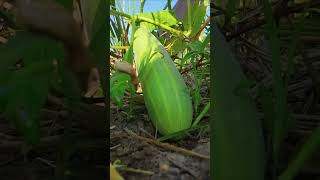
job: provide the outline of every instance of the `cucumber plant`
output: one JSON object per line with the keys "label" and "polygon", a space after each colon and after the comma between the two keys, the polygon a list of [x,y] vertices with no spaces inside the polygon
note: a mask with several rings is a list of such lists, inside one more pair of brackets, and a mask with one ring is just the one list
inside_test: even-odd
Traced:
{"label": "cucumber plant", "polygon": [[[153,124],[158,131],[163,135],[170,135],[190,128],[194,117],[198,115],[194,113],[200,104],[201,97],[199,88],[201,84],[199,80],[194,89],[187,85],[177,68],[175,63],[180,64],[180,70],[185,72],[189,71],[196,74],[199,59],[203,60],[201,65],[208,65],[209,53],[208,55],[209,34],[208,29],[204,30],[207,24],[205,23],[205,16],[208,4],[201,1],[197,1],[192,7],[196,8],[199,16],[191,16],[195,13],[188,8],[188,16],[183,19],[179,20],[172,10],[161,10],[154,12],[143,12],[143,8],[135,15],[131,15],[122,11],[119,2],[118,9],[112,6],[111,11],[111,39],[112,57],[116,54],[123,56],[123,49],[126,49],[123,60],[135,66],[136,70],[136,75],[142,86],[142,92],[147,110]],[[111,99],[119,105],[123,105],[123,95],[126,91],[130,91],[130,94],[134,93],[128,87],[126,83],[130,78],[128,75],[122,79],[118,78],[119,72],[111,74]],[[197,40],[200,34],[206,37],[205,40]],[[191,7],[190,1],[188,1],[188,7]],[[112,81],[117,78],[120,81]],[[193,96],[189,96],[193,90]],[[132,36],[128,39],[129,34]],[[169,35],[170,39],[165,35]],[[200,78],[196,75],[195,78]],[[181,28],[182,26],[188,28]]]}

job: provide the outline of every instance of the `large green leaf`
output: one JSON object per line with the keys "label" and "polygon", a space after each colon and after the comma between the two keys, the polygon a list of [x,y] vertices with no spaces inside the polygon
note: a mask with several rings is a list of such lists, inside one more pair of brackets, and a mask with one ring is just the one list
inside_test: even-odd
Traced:
{"label": "large green leaf", "polygon": [[108,16],[109,16],[108,12],[109,10],[106,1],[99,1],[99,3],[96,12],[95,17],[92,24],[92,39],[90,45],[90,49],[92,53],[94,59],[98,65],[99,70],[101,79],[102,79],[102,85],[105,97],[105,102],[109,101],[108,98],[107,94],[109,94],[109,89],[107,88],[108,84],[108,80],[107,78],[109,73],[107,66],[106,55],[109,48],[107,47],[109,46],[108,41],[107,43],[109,37],[108,36],[110,32],[110,31],[107,25]]}
{"label": "large green leaf", "polygon": [[272,12],[272,6],[268,0],[263,0],[264,6],[263,11],[265,14],[267,25],[266,23],[265,29],[270,40],[270,46],[272,58],[272,72],[273,92],[275,101],[274,102],[274,113],[272,125],[273,125],[272,130],[272,161],[275,171],[277,170],[279,158],[281,147],[281,143],[284,139],[288,131],[289,119],[288,115],[287,94],[287,90],[285,86],[285,82],[282,76],[282,71],[281,56],[280,41],[278,35],[278,29],[274,20]]}
{"label": "large green leaf", "polygon": [[[191,31],[191,35],[193,35],[198,32],[202,24],[205,20],[205,18],[207,7],[206,8],[205,4],[198,2],[194,2],[196,3],[192,4],[191,11],[191,27],[192,27]],[[188,16],[186,16],[183,20],[183,24],[185,28],[188,27],[189,27]]]}
{"label": "large green leaf", "polygon": [[91,1],[84,0],[80,0],[81,6],[82,9],[81,9],[83,16],[85,24],[89,34],[89,38],[92,39],[92,37],[94,37],[99,30],[102,25],[106,23],[107,23],[105,18],[106,16],[105,14],[107,13],[105,7],[101,4],[106,4],[106,2],[102,0],[89,0]]}
{"label": "large green leaf", "polygon": [[[173,13],[167,10],[163,10],[155,12],[141,13],[137,14],[138,17],[144,17],[154,21],[158,23],[160,23],[169,26],[177,25],[178,24],[178,20],[176,18]],[[150,23],[146,22],[142,22],[141,21],[140,26],[146,28],[144,29],[152,30],[159,29],[158,27]]]}
{"label": "large green leaf", "polygon": [[[15,123],[18,129],[24,136],[28,142],[33,143],[37,142],[39,139],[39,119],[40,111],[46,99],[50,82],[51,76],[53,72],[53,67],[52,62],[53,58],[61,58],[62,51],[61,44],[48,38],[45,36],[39,36],[29,32],[18,31],[14,37],[9,40],[7,44],[1,45],[0,50],[3,58],[1,62],[1,67],[0,72],[2,75],[0,79],[0,109],[5,112],[7,119]],[[22,58],[22,60],[24,67],[18,70],[13,70],[15,63]]]}
{"label": "large green leaf", "polygon": [[168,40],[166,44],[166,48],[167,48],[170,54],[176,54],[182,51],[187,48],[187,43],[185,42],[183,37],[172,37],[172,38]]}
{"label": "large green leaf", "polygon": [[29,143],[36,143],[39,139],[39,119],[41,107],[44,105],[47,96],[49,85],[49,81],[50,75],[53,71],[51,63],[45,62],[38,62],[31,65],[16,72],[10,79],[8,86],[9,91],[8,96],[10,100],[6,106],[5,110],[5,114],[7,118],[15,123],[18,128],[23,134],[26,139]]}
{"label": "large green leaf", "polygon": [[232,54],[224,37],[215,24],[214,23],[213,44],[213,58],[214,60],[212,65],[214,69],[213,80],[214,84],[213,85],[214,112],[213,131],[211,139],[213,139],[212,146],[214,163],[212,164],[213,168],[213,179],[222,179],[253,180],[264,180],[264,140],[262,134],[261,122],[259,122],[254,104],[246,90],[241,93],[236,93],[235,91],[240,84],[247,81],[241,70],[240,66]]}
{"label": "large green leaf", "polygon": [[[191,37],[197,33],[200,29],[205,20],[205,18],[207,7],[205,3],[201,3],[197,1],[193,5],[192,3],[191,12]],[[166,46],[171,54],[175,54],[183,50],[187,47],[187,42],[186,44],[183,37],[175,37],[177,38],[173,38],[169,39]],[[183,27],[187,30],[186,28],[189,27],[188,15],[183,18]]]}

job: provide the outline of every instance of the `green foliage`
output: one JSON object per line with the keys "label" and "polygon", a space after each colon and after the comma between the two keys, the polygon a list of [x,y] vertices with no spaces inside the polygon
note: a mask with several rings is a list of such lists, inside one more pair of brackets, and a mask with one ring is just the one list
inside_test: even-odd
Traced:
{"label": "green foliage", "polygon": [[[235,93],[235,90],[241,82],[247,81],[239,65],[233,56],[223,36],[220,32],[216,25],[214,25],[214,29],[213,40],[215,44],[213,47],[213,62],[214,70],[213,79],[214,85],[212,90],[214,95],[214,114],[212,144],[214,154],[213,175],[213,179],[229,179],[250,180],[264,179],[264,140],[262,134],[262,127],[257,117],[257,114],[254,103],[247,92],[243,91],[239,94]],[[230,173],[230,169],[232,169],[232,173]]]}
{"label": "green foliage", "polygon": [[111,78],[110,79],[110,86],[111,90],[110,91],[110,95],[113,101],[120,107],[124,106],[123,105],[123,99],[125,92],[128,88],[128,81],[130,80],[130,76],[126,74],[118,72],[115,72]]}
{"label": "green foliage", "polygon": [[[193,90],[192,89],[191,94],[193,102],[194,110],[195,114],[198,114],[198,108],[200,105],[202,100],[200,92],[201,84],[202,74],[201,72],[197,72],[194,67],[193,72],[194,77],[195,75],[194,81],[194,85],[195,83]],[[195,63],[193,62],[194,65],[192,66],[195,66]]]}
{"label": "green foliage", "polygon": [[[1,75],[0,78],[0,110],[5,113],[7,119],[14,123],[18,129],[23,135],[28,143],[37,143],[39,140],[39,129],[41,109],[45,103],[48,93],[50,87],[62,91],[65,95],[73,100],[79,99],[79,89],[76,85],[74,80],[71,76],[70,72],[65,71],[64,64],[64,50],[61,43],[55,41],[44,36],[20,30],[18,30],[13,38],[9,39],[8,43],[0,45],[0,55],[1,53],[0,70]],[[104,1],[100,1],[99,7],[91,15],[92,28],[94,33],[92,35],[91,49],[95,58],[105,63],[105,54],[106,50],[105,41],[102,37],[106,37],[105,14],[107,7]],[[72,7],[72,1],[68,0],[59,0],[57,1],[67,7]],[[53,66],[53,59],[58,60],[57,66]],[[22,68],[16,68],[16,63],[20,63]]]}
{"label": "green foliage", "polygon": [[286,90],[284,86],[284,81],[282,77],[281,65],[280,48],[280,42],[278,36],[278,30],[272,15],[272,9],[270,3],[266,0],[264,2],[264,11],[266,15],[267,23],[265,27],[267,31],[267,33],[270,38],[270,45],[272,56],[272,64],[273,72],[272,70],[273,88],[273,93],[275,100],[273,107],[274,111],[272,133],[272,147],[273,151],[272,158],[275,168],[278,167],[279,154],[280,150],[280,146],[282,141],[286,135],[287,131],[288,121],[287,96]]}
{"label": "green foliage", "polygon": [[[295,74],[295,58],[301,56],[301,52],[305,52],[305,48],[310,46],[309,40],[303,40],[303,36],[315,37],[318,36],[319,28],[315,26],[319,16],[312,14],[316,8],[311,8],[312,4],[311,1],[295,1],[289,2],[290,6],[294,4],[296,7],[303,7],[301,11],[292,14],[292,18],[289,23],[280,20],[277,24],[273,16],[275,12],[273,7],[275,2],[282,3],[287,1],[276,1],[262,0],[264,1],[244,0],[239,1],[231,0],[226,1],[218,0],[214,2],[215,7],[222,15],[212,17],[216,23],[219,17],[222,25],[226,23],[234,27],[236,21],[245,22],[252,12],[256,12],[261,11],[264,15],[266,23],[262,29],[268,38],[264,38],[264,35],[257,31],[263,38],[258,37],[268,42],[271,54],[272,72],[272,84],[271,88],[258,85],[258,92],[259,96],[258,101],[261,105],[264,116],[263,119],[263,127],[266,133],[266,158],[270,158],[266,165],[271,172],[271,179],[289,180],[294,179],[302,168],[304,164],[320,147],[319,128],[315,128],[311,135],[292,158],[286,169],[282,173],[278,173],[282,159],[281,155],[285,149],[281,147],[286,144],[282,141],[288,137],[288,133],[295,120],[289,117],[290,113],[288,109],[288,104],[287,100],[288,92],[288,85],[291,75]],[[213,164],[214,167],[225,165],[230,156],[227,152],[221,157],[217,147],[222,147],[218,144],[219,140],[214,136],[215,140],[213,146],[213,151],[216,156],[214,163],[220,160],[225,161],[220,164]],[[221,68],[217,67],[215,61],[214,87],[220,86],[217,75]],[[213,89],[216,96],[215,101],[215,113],[222,102],[217,99],[221,96],[217,90]],[[218,137],[220,126],[216,127],[218,122],[216,118],[214,124],[216,135]],[[251,172],[257,172],[248,164],[248,160],[241,164],[249,169],[251,168]],[[242,95],[245,86],[239,85],[239,89],[236,91],[238,95]],[[214,40],[215,48],[219,49],[219,44],[215,33]],[[215,50],[214,53],[214,61],[218,59],[219,50]],[[249,39],[253,37],[249,32],[241,34]],[[237,146],[237,150],[241,149],[249,143]],[[225,76],[223,80],[232,84],[235,82],[228,80]],[[225,167],[225,174],[229,170],[233,166]],[[213,174],[222,172],[222,170],[217,168]],[[248,171],[243,171],[244,166],[239,168],[244,174]],[[225,131],[223,136],[230,136]],[[237,137],[229,138],[238,141]],[[228,56],[223,59],[228,62]],[[225,96],[229,98],[229,94],[225,93]],[[241,131],[247,133],[248,129]],[[304,47],[302,50],[296,47]],[[250,9],[250,13],[245,13]],[[219,179],[224,179],[221,175]],[[301,3],[302,6],[296,6]],[[262,178],[253,178],[257,180]],[[234,149],[230,147],[227,149]]]}
{"label": "green foliage", "polygon": [[[36,143],[39,139],[38,133],[39,129],[39,118],[40,110],[45,101],[50,84],[50,79],[54,72],[52,61],[53,58],[57,58],[61,56],[62,49],[59,44],[44,37],[35,35],[27,32],[19,31],[14,38],[10,39],[8,43],[0,47],[0,52],[3,56],[3,61],[0,62],[2,76],[0,85],[4,92],[1,96],[1,102],[0,106],[9,120],[15,123],[20,131],[23,133],[27,141],[31,143]],[[15,64],[19,58],[23,58],[24,67],[20,70],[13,70]],[[26,46],[25,42],[28,42],[28,46]]]}
{"label": "green foliage", "polygon": [[15,123],[20,131],[22,132],[28,142],[34,143],[38,142],[39,138],[39,117],[41,108],[44,104],[47,97],[49,86],[49,79],[52,73],[53,68],[49,63],[45,62],[38,62],[30,65],[29,67],[15,73],[13,75],[10,79],[8,85],[9,93],[7,94],[8,102],[5,109],[5,114],[7,118]]}
{"label": "green foliage", "polygon": [[[156,12],[140,13],[136,16],[143,17],[150,19],[154,21],[168,26],[172,26],[176,25],[177,27],[178,21],[173,13],[169,11],[165,10],[161,10],[161,11]],[[157,26],[147,22],[142,22],[141,21],[140,26],[145,28],[146,29],[151,30],[160,29]]]}
{"label": "green foliage", "polygon": [[[200,1],[196,1],[196,3],[194,4],[192,4],[191,11],[191,29],[192,30],[188,29],[190,32],[191,30],[191,36],[195,34],[200,28],[203,23],[204,23],[206,14],[207,7],[204,3],[200,3]],[[182,20],[184,27],[189,27],[189,23],[188,16],[187,16]]]}
{"label": "green foliage", "polygon": [[93,4],[91,5],[88,4],[88,8],[86,12],[86,14],[90,14],[85,18],[90,19],[88,24],[87,25],[89,29],[91,29],[90,33],[91,31],[90,37],[92,37],[92,39],[90,43],[90,49],[92,53],[93,58],[96,62],[97,66],[99,70],[102,84],[103,92],[105,96],[105,103],[109,103],[107,101],[107,96],[109,93],[109,89],[107,89],[108,82],[107,78],[109,77],[106,75],[110,73],[107,70],[106,53],[108,49],[106,44],[107,38],[107,30],[108,30],[106,22],[107,20],[108,7],[105,1],[101,0],[96,0],[98,1],[89,1]]}
{"label": "green foliage", "polygon": [[[210,38],[210,34],[200,41],[196,38],[186,37],[188,24],[184,24],[178,21],[174,13],[170,11],[165,10],[147,13],[140,13],[132,16],[125,14],[122,10],[112,11],[111,22],[111,28],[110,32],[112,45],[130,45],[126,51],[115,49],[111,49],[113,56],[119,59],[119,55],[123,57],[123,60],[133,64],[132,58],[133,54],[131,47],[135,48],[135,56],[134,60],[142,86],[144,96],[147,96],[146,105],[150,116],[156,128],[165,134],[172,133],[180,129],[165,131],[163,126],[159,127],[158,120],[161,114],[162,123],[169,127],[174,124],[171,119],[184,119],[179,117],[184,111],[176,110],[180,105],[170,108],[172,105],[168,99],[175,99],[175,97],[170,98],[168,95],[185,80],[178,78],[180,83],[174,83],[177,76],[181,76],[179,72],[171,69],[176,68],[171,58],[167,53],[174,54],[182,70],[190,71],[189,67],[193,67],[191,72],[194,76],[195,85],[191,91],[194,103],[194,108],[190,107],[190,112],[183,115],[187,117],[184,121],[189,123],[182,125],[181,123],[180,127],[185,126],[182,129],[190,127],[192,119],[191,111],[199,109],[202,99],[200,94],[201,80],[204,76],[204,72],[200,72],[196,67],[199,63],[199,59],[207,64],[209,57],[209,49],[207,48]],[[125,91],[130,91],[131,98],[134,93],[131,89],[129,77],[119,73],[112,73],[111,78],[112,82],[111,86],[112,90],[111,95],[113,101],[121,107]],[[207,3],[205,5],[198,3],[192,7],[192,10],[196,9],[198,14],[193,13],[192,20],[194,34],[198,33],[205,16]],[[147,33],[146,37],[135,36],[135,38],[131,37],[129,42],[126,32],[128,28],[131,35],[135,34],[135,27],[143,28],[153,32]],[[190,94],[190,90],[184,85],[185,88],[179,88],[183,97]],[[158,104],[163,104],[159,110],[155,106],[154,101]],[[166,55],[154,51],[155,47],[159,47],[160,51]],[[177,111],[176,116],[172,116],[172,111]],[[161,37],[155,38],[159,33]],[[149,39],[144,38],[151,36],[153,37]],[[140,44],[134,44],[139,40]],[[187,102],[184,106],[188,106],[189,102]],[[150,39],[155,39],[156,43]],[[128,85],[123,84],[127,81]],[[188,98],[186,101],[192,100]]]}
{"label": "green foliage", "polygon": [[[191,17],[191,25],[190,27],[193,29],[188,29],[189,32],[190,30],[190,37],[194,36],[199,30],[201,26],[204,22],[206,13],[207,6],[204,4],[199,3],[201,2],[197,2],[194,4],[192,4]],[[168,51],[172,54],[176,54],[181,51],[182,51],[187,48],[187,41],[186,43],[183,37],[175,37],[177,38],[173,38],[168,41],[165,46],[170,47],[170,51]],[[188,16],[186,16],[182,21],[183,27],[185,27],[185,28],[189,27],[189,24]]]}
{"label": "green foliage", "polygon": [[[128,82],[131,82],[131,79],[129,75],[124,73],[119,72],[115,72],[110,79],[110,86],[111,90],[110,93],[111,99],[120,107],[122,107],[123,103],[123,98],[126,91],[127,90],[131,90],[132,84]],[[131,47],[129,49],[125,55],[123,60],[131,64],[133,63],[133,46],[129,46]]]}
{"label": "green foliage", "polygon": [[[84,20],[86,21],[86,26],[90,35],[94,40],[94,38],[100,30],[102,28],[104,29],[104,33],[106,33],[106,18],[107,8],[108,8],[105,1],[101,0],[91,0],[89,1],[81,0],[81,4],[82,4]],[[104,42],[103,47],[106,47],[105,43]]]}
{"label": "green foliage", "polygon": [[192,125],[192,127],[194,127],[198,125],[200,121],[207,112],[209,111],[210,107],[210,102],[208,103],[207,104],[195,120]]}

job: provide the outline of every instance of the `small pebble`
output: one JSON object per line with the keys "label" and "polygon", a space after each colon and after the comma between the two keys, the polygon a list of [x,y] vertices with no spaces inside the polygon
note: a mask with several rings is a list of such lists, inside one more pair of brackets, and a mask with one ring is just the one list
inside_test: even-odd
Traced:
{"label": "small pebble", "polygon": [[169,169],[169,165],[167,164],[160,164],[160,169],[159,167],[160,171],[161,172],[167,172]]}

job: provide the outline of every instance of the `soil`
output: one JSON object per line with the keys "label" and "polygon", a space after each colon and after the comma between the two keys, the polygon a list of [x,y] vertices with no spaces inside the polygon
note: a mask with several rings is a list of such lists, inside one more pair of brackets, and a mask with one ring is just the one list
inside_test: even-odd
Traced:
{"label": "soil", "polygon": [[[73,125],[74,129],[71,135],[70,140],[66,141],[66,137],[63,133],[62,123],[58,121],[62,121],[66,120],[60,117],[60,119],[42,119],[42,123],[41,130],[42,131],[40,143],[34,146],[27,146],[21,135],[19,135],[14,127],[10,125],[6,119],[1,118],[0,123],[0,172],[0,176],[2,180],[51,180],[55,179],[55,174],[59,168],[64,168],[59,162],[63,162],[65,167],[63,171],[67,174],[68,179],[106,179],[108,170],[106,165],[108,154],[106,150],[106,136],[99,136],[90,137],[85,129],[81,128],[75,124]],[[70,152],[70,156],[66,158],[68,160],[60,161],[60,152]],[[62,151],[61,147],[66,149],[71,151]]]}
{"label": "soil", "polygon": [[[185,180],[202,179],[202,180],[209,179],[209,167],[210,169],[209,159],[203,159],[201,158],[188,156],[183,154],[153,145],[130,136],[127,133],[124,129],[129,129],[139,135],[152,139],[156,133],[154,128],[147,115],[146,109],[142,104],[135,111],[133,115],[132,120],[128,121],[127,115],[125,110],[119,110],[115,107],[111,108],[112,112],[112,118],[110,123],[111,127],[110,132],[111,147],[110,150],[111,162],[118,160],[129,168],[133,168],[142,171],[148,171],[148,173],[144,172],[134,172],[125,169],[120,171],[124,178],[130,180],[160,180],[164,179],[173,180],[177,180],[181,179]],[[175,142],[173,141],[169,141],[170,144],[183,148],[208,156],[210,155],[210,141],[208,132],[204,133],[196,132],[181,140]]]}

